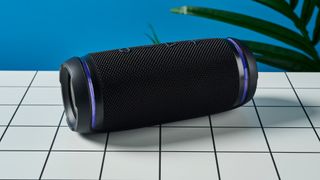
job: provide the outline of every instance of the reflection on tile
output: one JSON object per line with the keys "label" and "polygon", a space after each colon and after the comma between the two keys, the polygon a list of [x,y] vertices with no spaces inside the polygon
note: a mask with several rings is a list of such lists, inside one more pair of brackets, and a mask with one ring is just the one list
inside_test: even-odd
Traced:
{"label": "reflection on tile", "polygon": [[311,125],[309,121],[302,108],[303,107],[258,107],[258,111],[263,125],[265,127],[311,127]]}
{"label": "reflection on tile", "polygon": [[[63,107],[61,106],[20,106],[11,124],[12,125],[28,125],[37,126],[41,125],[52,126],[56,126],[59,124],[63,111]],[[41,115],[43,112],[46,116]]]}
{"label": "reflection on tile", "polygon": [[60,127],[56,138],[53,146],[53,150],[97,150],[104,151],[107,135],[106,133],[90,134],[82,134],[72,131],[67,127]]}
{"label": "reflection on tile", "polygon": [[165,152],[161,154],[161,180],[176,180],[174,179],[192,180],[199,179],[204,180],[208,179],[213,180],[218,180],[218,176],[216,164],[215,157],[214,153],[197,153],[191,152],[193,153],[187,152]]}
{"label": "reflection on tile", "polygon": [[291,89],[257,89],[254,98],[255,102],[257,106],[300,106],[300,104],[293,90]]}
{"label": "reflection on tile", "polygon": [[296,89],[296,91],[301,101],[304,106],[320,106],[320,89]]}
{"label": "reflection on tile", "polygon": [[212,115],[211,118],[213,128],[214,127],[219,126],[223,126],[242,127],[260,127],[260,124],[254,107],[241,107],[228,111]]}
{"label": "reflection on tile", "polygon": [[150,180],[155,180],[159,179],[159,153],[155,152],[107,152],[105,157],[104,166],[102,174],[102,179],[129,179]]}
{"label": "reflection on tile", "polygon": [[201,126],[210,127],[209,118],[208,116],[201,116],[203,117],[194,118],[186,120],[178,121],[170,123],[166,123],[162,125],[164,126]]}
{"label": "reflection on tile", "polygon": [[295,152],[320,152],[320,144],[315,133],[312,128],[303,129],[291,128],[265,128],[265,130],[271,150],[274,151]]}
{"label": "reflection on tile", "polygon": [[219,151],[268,151],[267,145],[261,129],[259,128],[213,128],[213,131],[215,140],[216,150]]}
{"label": "reflection on tile", "polygon": [[228,180],[233,180],[237,179],[246,180],[274,180],[278,179],[275,168],[272,161],[270,153],[216,153],[219,161],[219,166],[221,175],[221,179]]}
{"label": "reflection on tile", "polygon": [[162,128],[162,150],[165,151],[213,151],[213,144],[211,132],[210,128]]}
{"label": "reflection on tile", "polygon": [[291,86],[284,72],[259,72],[258,79],[257,88],[291,88]]}
{"label": "reflection on tile", "polygon": [[41,87],[33,88],[31,87],[28,92],[23,101],[22,104],[35,104],[37,105],[42,104],[47,105],[45,104],[54,105],[62,105],[62,100],[61,89],[59,88],[39,88]]}
{"label": "reflection on tile", "polygon": [[310,119],[315,127],[320,127],[320,107],[305,107],[307,113]]}
{"label": "reflection on tile", "polygon": [[46,166],[43,174],[42,179],[98,179],[99,177],[103,155],[103,152],[51,152]]}
{"label": "reflection on tile", "polygon": [[47,155],[47,152],[19,152],[1,151],[0,154],[0,167],[1,171],[0,176],[1,179],[38,179],[40,175],[42,169]]}

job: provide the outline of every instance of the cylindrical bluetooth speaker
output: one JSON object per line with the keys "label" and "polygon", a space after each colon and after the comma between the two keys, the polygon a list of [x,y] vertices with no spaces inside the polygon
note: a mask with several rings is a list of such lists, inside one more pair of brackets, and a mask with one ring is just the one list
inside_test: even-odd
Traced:
{"label": "cylindrical bluetooth speaker", "polygon": [[68,124],[71,129],[81,133],[122,130],[147,126],[202,116],[229,110],[242,105],[252,99],[255,92],[258,77],[255,59],[246,47],[238,40],[231,38],[225,39],[209,39],[185,41],[119,49],[94,53],[81,57],[74,57],[62,64],[60,71],[60,79],[64,105]]}

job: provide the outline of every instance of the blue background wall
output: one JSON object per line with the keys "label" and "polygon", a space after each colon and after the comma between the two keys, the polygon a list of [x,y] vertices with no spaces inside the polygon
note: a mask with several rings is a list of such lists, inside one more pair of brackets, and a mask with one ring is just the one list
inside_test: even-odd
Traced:
{"label": "blue background wall", "polygon": [[[269,9],[250,0],[243,0],[239,1],[231,0],[154,0],[80,0],[0,0],[0,69],[5,70],[28,70],[32,69],[49,70],[57,70],[62,62],[72,56],[79,55],[83,55],[88,52],[132,46],[147,44],[151,43],[144,34],[149,32],[148,23],[153,24],[162,42],[189,39],[215,37],[226,37],[230,36],[244,39],[248,39],[283,45],[282,43],[267,37],[248,30],[216,21],[196,17],[179,15],[170,13],[170,8],[185,5],[192,5],[210,7],[234,11],[253,15],[259,17],[266,18],[271,21],[281,24],[290,28],[295,26],[283,16]],[[278,71],[277,69],[259,64],[259,71]],[[312,18],[309,29],[313,29],[315,18]],[[316,50],[320,51],[319,45]]]}

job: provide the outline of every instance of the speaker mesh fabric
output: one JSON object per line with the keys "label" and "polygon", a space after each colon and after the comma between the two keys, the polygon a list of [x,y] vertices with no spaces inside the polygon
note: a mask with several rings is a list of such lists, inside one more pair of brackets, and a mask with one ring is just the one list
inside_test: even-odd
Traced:
{"label": "speaker mesh fabric", "polygon": [[95,53],[90,54],[91,58],[88,61],[92,74],[97,80],[102,93],[105,126],[109,130],[116,130],[123,129],[125,124],[126,129],[191,118],[210,114],[231,109],[238,96],[239,88],[239,74],[234,52],[226,40],[222,39],[204,39],[206,40],[189,41],[137,47],[126,49],[114,50]]}

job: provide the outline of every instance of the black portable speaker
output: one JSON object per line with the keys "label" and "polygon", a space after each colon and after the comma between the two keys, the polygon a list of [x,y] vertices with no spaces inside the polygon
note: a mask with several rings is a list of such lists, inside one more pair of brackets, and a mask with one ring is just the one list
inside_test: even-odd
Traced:
{"label": "black portable speaker", "polygon": [[103,52],[91,53],[83,57],[74,57],[62,64],[60,71],[60,79],[64,105],[68,124],[71,130],[83,133],[111,131],[142,127],[212,114],[232,109],[242,105],[249,101],[255,93],[258,76],[255,59],[246,47],[237,40],[232,38],[225,39],[209,39],[185,41],[112,50]]}

